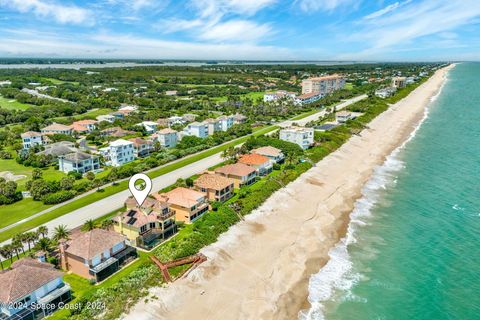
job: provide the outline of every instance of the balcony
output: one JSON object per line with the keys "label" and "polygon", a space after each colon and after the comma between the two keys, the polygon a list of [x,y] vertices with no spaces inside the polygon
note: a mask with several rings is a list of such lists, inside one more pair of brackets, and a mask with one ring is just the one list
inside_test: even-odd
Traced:
{"label": "balcony", "polygon": [[111,257],[107,259],[94,267],[90,268],[90,273],[92,274],[96,274],[107,268],[112,265],[116,263],[118,263],[118,259],[113,257]]}
{"label": "balcony", "polygon": [[63,283],[53,291],[41,298],[36,302],[41,305],[45,305],[49,304],[56,299],[57,299],[62,296],[71,291],[71,289],[70,285],[66,283]]}

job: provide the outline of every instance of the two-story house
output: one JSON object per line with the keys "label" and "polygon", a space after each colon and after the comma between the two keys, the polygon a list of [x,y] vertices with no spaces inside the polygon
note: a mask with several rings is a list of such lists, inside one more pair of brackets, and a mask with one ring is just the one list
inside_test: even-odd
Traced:
{"label": "two-story house", "polygon": [[126,243],[127,239],[122,235],[116,232],[102,229],[94,229],[90,231],[78,234],[67,241],[61,239],[60,243],[61,265],[64,270],[69,271],[85,278],[100,282],[114,273],[119,270],[121,266],[133,260],[138,256],[135,248],[130,246]]}
{"label": "two-story house", "polygon": [[73,130],[71,126],[67,126],[62,124],[54,123],[52,123],[52,124],[48,126],[41,129],[41,133],[45,135],[62,134],[67,135],[71,135],[73,134]]}
{"label": "two-story house", "polygon": [[126,211],[113,219],[115,231],[124,235],[129,239],[130,243],[138,247],[149,250],[170,237],[177,232],[177,227],[175,221],[175,210],[172,210],[166,201],[159,201],[153,198],[147,197],[140,207],[134,198],[130,196],[125,203]]}
{"label": "two-story house", "polygon": [[175,217],[176,221],[182,221],[188,224],[191,223],[200,217],[206,212],[208,211],[208,203],[205,194],[194,190],[181,187],[178,187],[166,193],[152,195],[158,200],[167,202],[172,209],[175,210]]}
{"label": "two-story house", "polygon": [[291,127],[280,130],[279,136],[280,140],[291,142],[296,144],[300,146],[304,150],[305,150],[312,146],[314,142],[314,128],[298,127]]}
{"label": "two-story house", "polygon": [[60,156],[59,155],[58,160],[59,170],[66,173],[73,171],[83,174],[89,171],[95,171],[100,169],[100,164],[98,156],[93,155],[83,152],[79,151],[75,151],[66,155]]}
{"label": "two-story house", "polygon": [[258,154],[264,156],[268,158],[275,163],[281,163],[285,160],[285,156],[281,150],[271,146],[263,146],[265,147],[261,147],[254,149],[252,149],[251,152],[253,154]]}
{"label": "two-story house", "polygon": [[63,273],[55,269],[51,264],[40,261],[30,258],[23,258],[13,263],[10,269],[0,272],[0,319],[5,320],[35,320],[40,319],[54,312],[58,307],[60,303],[65,303],[71,301],[71,290],[69,285],[63,282]]}
{"label": "two-story house", "polygon": [[270,173],[273,169],[273,165],[271,160],[269,158],[262,155],[257,154],[253,153],[254,154],[246,154],[242,156],[238,159],[238,163],[240,163],[253,167],[257,170],[257,174],[260,176],[266,175]]}
{"label": "two-story house", "polygon": [[166,129],[159,130],[157,133],[157,138],[161,146],[167,148],[171,148],[176,146],[178,139],[177,131],[174,130],[169,128],[164,128]]}
{"label": "two-story house", "polygon": [[206,173],[198,177],[194,182],[194,188],[198,191],[200,191],[206,194],[209,201],[218,201],[222,202],[227,200],[233,196],[234,188],[234,180],[230,179],[223,176],[211,173]]}
{"label": "two-story house", "polygon": [[149,121],[144,121],[135,125],[139,126],[143,126],[144,127],[147,134],[151,134],[155,132],[157,129],[159,125],[157,122]]}
{"label": "two-story house", "polygon": [[250,166],[242,163],[234,163],[236,164],[231,164],[220,167],[215,169],[215,173],[233,180],[235,188],[241,188],[242,186],[249,185],[255,182],[255,179],[257,175],[257,171],[256,168]]}
{"label": "two-story house", "polygon": [[134,156],[138,158],[139,157],[144,157],[149,155],[153,150],[153,142],[151,141],[142,139],[137,137],[138,138],[132,138],[127,140],[133,143],[134,152]]}
{"label": "two-story house", "polygon": [[71,126],[74,132],[78,133],[83,134],[89,133],[96,129],[96,127],[97,121],[93,120],[79,120],[81,121],[77,121],[73,122]]}
{"label": "two-story house", "polygon": [[32,131],[27,131],[29,132],[22,133],[21,135],[23,147],[24,150],[27,150],[37,145],[44,145],[46,144],[46,140],[44,136],[41,133]]}
{"label": "two-story house", "polygon": [[107,161],[107,165],[109,165],[117,167],[127,163],[131,162],[135,159],[134,144],[130,141],[122,139],[118,139],[110,143],[108,147],[103,148],[98,151],[104,156]]}

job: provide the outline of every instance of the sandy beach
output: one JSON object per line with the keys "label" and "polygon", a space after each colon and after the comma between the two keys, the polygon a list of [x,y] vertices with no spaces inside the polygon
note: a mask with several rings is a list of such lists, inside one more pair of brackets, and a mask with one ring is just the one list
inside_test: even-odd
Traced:
{"label": "sandy beach", "polygon": [[360,136],[354,136],[338,150],[327,157],[295,181],[277,192],[242,222],[233,227],[214,244],[201,250],[209,259],[186,277],[167,286],[152,289],[150,296],[155,295],[157,299],[139,302],[123,319],[277,319],[297,319],[299,310],[309,307],[307,299],[309,278],[327,262],[328,252],[345,234],[354,203],[361,195],[361,189],[371,176],[376,166],[381,165],[389,154],[397,147],[404,142],[421,120],[427,105],[440,88],[450,67],[440,70],[407,97],[394,105],[370,123]]}

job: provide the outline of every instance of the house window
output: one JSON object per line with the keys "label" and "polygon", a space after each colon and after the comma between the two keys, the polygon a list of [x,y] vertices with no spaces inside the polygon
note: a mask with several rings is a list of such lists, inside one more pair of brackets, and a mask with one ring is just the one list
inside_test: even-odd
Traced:
{"label": "house window", "polygon": [[145,225],[140,228],[140,232],[142,233],[147,231],[147,226]]}
{"label": "house window", "polygon": [[151,230],[152,228],[156,228],[156,223],[155,222],[151,222],[150,225]]}

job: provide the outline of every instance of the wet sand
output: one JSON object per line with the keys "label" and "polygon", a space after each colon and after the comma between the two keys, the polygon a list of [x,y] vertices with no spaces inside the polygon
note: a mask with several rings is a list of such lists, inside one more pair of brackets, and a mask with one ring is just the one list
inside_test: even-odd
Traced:
{"label": "wet sand", "polygon": [[299,310],[309,308],[307,299],[309,277],[327,263],[328,252],[345,234],[354,203],[361,195],[361,189],[371,176],[375,167],[382,164],[387,156],[406,139],[422,119],[425,108],[441,86],[448,68],[444,68],[419,87],[407,97],[394,105],[370,123],[360,136],[354,136],[338,150],[328,156],[296,180],[270,197],[261,207],[220,237],[219,241],[201,250],[209,259],[185,278],[167,286],[152,289],[150,294],[157,298],[148,302],[141,301],[123,318],[130,319],[297,319]]}

